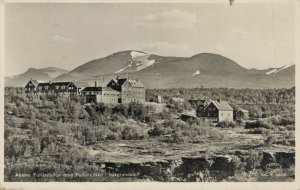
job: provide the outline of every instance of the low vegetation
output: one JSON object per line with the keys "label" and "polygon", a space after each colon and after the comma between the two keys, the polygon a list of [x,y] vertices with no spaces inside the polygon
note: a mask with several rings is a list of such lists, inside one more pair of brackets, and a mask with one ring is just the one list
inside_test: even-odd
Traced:
{"label": "low vegetation", "polygon": [[[231,98],[238,94],[238,90],[229,91],[225,89],[204,89],[201,97],[208,97],[215,93],[228,98],[234,109],[238,109],[240,100],[244,103],[249,103],[249,112],[251,119],[260,117],[259,120],[245,122],[244,126],[240,123],[223,121],[215,124],[198,119],[189,119],[183,122],[178,115],[184,110],[192,110],[193,106],[186,101],[182,104],[167,102],[174,92],[185,98],[194,92],[198,92],[198,89],[187,90],[183,89],[147,90],[147,97],[156,92],[161,93],[166,104],[161,112],[155,112],[155,105],[131,104],[125,105],[121,104],[115,107],[102,104],[86,104],[80,96],[71,98],[63,95],[52,94],[44,95],[25,95],[20,89],[12,88],[5,88],[5,180],[17,180],[14,175],[19,172],[35,173],[40,172],[48,174],[54,171],[63,173],[90,172],[100,171],[97,166],[89,164],[91,146],[104,142],[133,141],[150,141],[154,139],[162,143],[183,145],[188,144],[205,144],[207,139],[214,143],[220,143],[227,139],[234,138],[229,134],[229,130],[246,130],[246,134],[262,135],[263,140],[256,143],[269,148],[274,144],[282,144],[293,146],[295,123],[293,97],[294,91],[290,89],[274,90],[240,90],[238,99]],[[257,166],[258,159],[254,151],[252,156],[246,162],[246,170],[249,171]],[[250,106],[253,96],[248,95],[258,92],[261,103],[269,102],[277,104],[254,105]],[[274,140],[274,135],[280,131],[287,141]],[[231,170],[238,171],[241,165],[236,159],[236,165]]]}

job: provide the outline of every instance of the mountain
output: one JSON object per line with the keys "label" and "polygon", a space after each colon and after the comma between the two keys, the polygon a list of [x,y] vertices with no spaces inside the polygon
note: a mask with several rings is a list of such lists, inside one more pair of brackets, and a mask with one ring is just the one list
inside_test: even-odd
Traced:
{"label": "mountain", "polygon": [[155,64],[162,62],[172,61],[176,61],[185,58],[171,57],[164,57],[155,55],[151,55],[140,51],[136,51],[132,50],[133,51],[124,51],[115,53],[103,58],[93,60],[82,65],[67,73],[57,77],[53,80],[71,80],[75,79],[80,80],[85,80],[101,78],[104,76],[113,75],[113,76],[120,75],[125,75],[128,73],[132,74],[151,67]]}
{"label": "mountain", "polygon": [[5,77],[5,86],[24,86],[30,79],[30,78],[44,81],[48,81],[56,77],[68,72],[68,71],[63,69],[52,67],[46,67],[48,68],[43,68],[39,69],[31,68],[26,71],[26,72],[22,74],[9,77]]}
{"label": "mountain", "polygon": [[128,50],[115,53],[102,58],[90,61],[68,72],[55,68],[57,72],[49,72],[49,68],[41,69],[30,69],[24,74],[12,77],[6,79],[6,84],[12,85],[16,84],[21,85],[28,81],[31,78],[41,80],[66,81],[75,80],[79,81],[94,80],[101,81],[103,85],[113,77],[119,75],[122,77],[139,78],[145,84],[147,88],[176,88],[181,87],[185,88],[206,87],[248,88],[289,88],[295,86],[295,65],[288,65],[278,68],[272,68],[261,70],[244,68],[234,61],[221,55],[209,53],[202,53],[189,57],[161,56],[134,50]]}
{"label": "mountain", "polygon": [[241,66],[234,61],[218,54],[206,53],[202,53],[189,57],[173,57],[161,56],[133,50],[129,50],[115,53],[103,58],[93,60],[80,66],[69,72],[55,78],[56,81],[65,80],[94,80],[99,79],[107,81],[117,75],[124,77],[139,78],[145,84],[147,88],[167,88],[178,87],[191,88],[203,86],[208,87],[248,88],[289,88],[295,85],[295,65],[289,65],[279,68],[272,68],[263,70],[251,69],[247,69]]}

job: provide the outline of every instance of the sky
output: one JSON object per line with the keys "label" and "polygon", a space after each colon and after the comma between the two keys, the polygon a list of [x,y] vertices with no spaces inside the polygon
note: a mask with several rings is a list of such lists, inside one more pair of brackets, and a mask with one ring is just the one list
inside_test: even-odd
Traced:
{"label": "sky", "polygon": [[116,52],[127,50],[138,50],[164,56],[175,56],[186,57],[205,52],[220,54],[235,61],[240,65],[246,68],[253,68],[262,69],[279,67],[289,64],[294,64],[295,55],[295,28],[294,3],[241,3],[235,2],[232,7],[227,3],[106,3],[50,3],[14,3],[6,4],[5,11],[5,76],[11,76],[23,73],[30,68],[56,67],[71,70],[91,60],[104,57]]}

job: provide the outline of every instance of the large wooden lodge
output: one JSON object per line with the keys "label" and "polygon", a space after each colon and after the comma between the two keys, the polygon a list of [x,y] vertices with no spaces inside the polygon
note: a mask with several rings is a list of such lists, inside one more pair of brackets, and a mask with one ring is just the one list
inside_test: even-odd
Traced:
{"label": "large wooden lodge", "polygon": [[[43,82],[36,80],[31,79],[26,85],[24,89],[25,93],[45,94],[50,93],[64,94],[72,96],[73,95],[79,95],[84,97],[86,103],[90,103],[94,102],[115,105],[121,103],[145,103],[145,87],[143,83],[138,79],[134,80],[134,79],[116,77],[110,80],[107,84],[102,86],[98,86],[96,80],[94,83],[73,81],[65,82]],[[202,118],[208,120],[212,122],[229,121],[233,121],[233,108],[229,105],[227,101],[222,101],[219,99],[215,101],[209,100],[189,100],[189,103],[197,107],[195,117]],[[241,110],[238,116],[245,119],[247,114],[247,110]],[[184,99],[176,98],[171,99],[175,102],[183,103]]]}
{"label": "large wooden lodge", "polygon": [[143,83],[137,79],[121,78],[117,77],[110,80],[106,86],[98,86],[96,81],[93,86],[88,82],[68,81],[70,82],[44,82],[32,79],[28,82],[24,88],[25,93],[42,94],[55,93],[59,94],[74,95],[82,95],[85,99],[88,104],[92,102],[109,104],[128,103],[134,102],[137,103],[145,103],[145,87]]}

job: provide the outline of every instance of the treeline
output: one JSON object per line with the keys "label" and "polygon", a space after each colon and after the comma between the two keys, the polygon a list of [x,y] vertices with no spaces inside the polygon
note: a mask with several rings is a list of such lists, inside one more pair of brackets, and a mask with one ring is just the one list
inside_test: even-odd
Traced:
{"label": "treeline", "polygon": [[187,89],[183,88],[161,89],[146,89],[146,101],[149,101],[154,98],[154,96],[158,94],[162,96],[164,101],[169,101],[171,97],[180,97],[189,100],[206,99],[210,99],[214,100],[219,99],[225,100],[232,104],[238,105],[247,104],[255,104],[259,105],[264,104],[295,104],[295,87],[288,89],[246,89],[224,88],[199,88]]}
{"label": "treeline", "polygon": [[249,111],[250,118],[255,119],[260,118],[264,118],[272,116],[280,115],[284,117],[295,118],[295,87],[288,89],[240,89],[218,88],[200,88],[186,89],[182,88],[176,89],[146,89],[146,101],[151,101],[155,100],[155,95],[160,95],[164,103],[170,104],[172,97],[179,97],[185,99],[184,108],[187,109],[192,107],[196,109],[195,105],[190,105],[188,100],[196,100],[200,99],[211,100],[215,100],[219,99],[228,101],[229,104],[233,107],[235,112],[239,109],[245,109]]}

